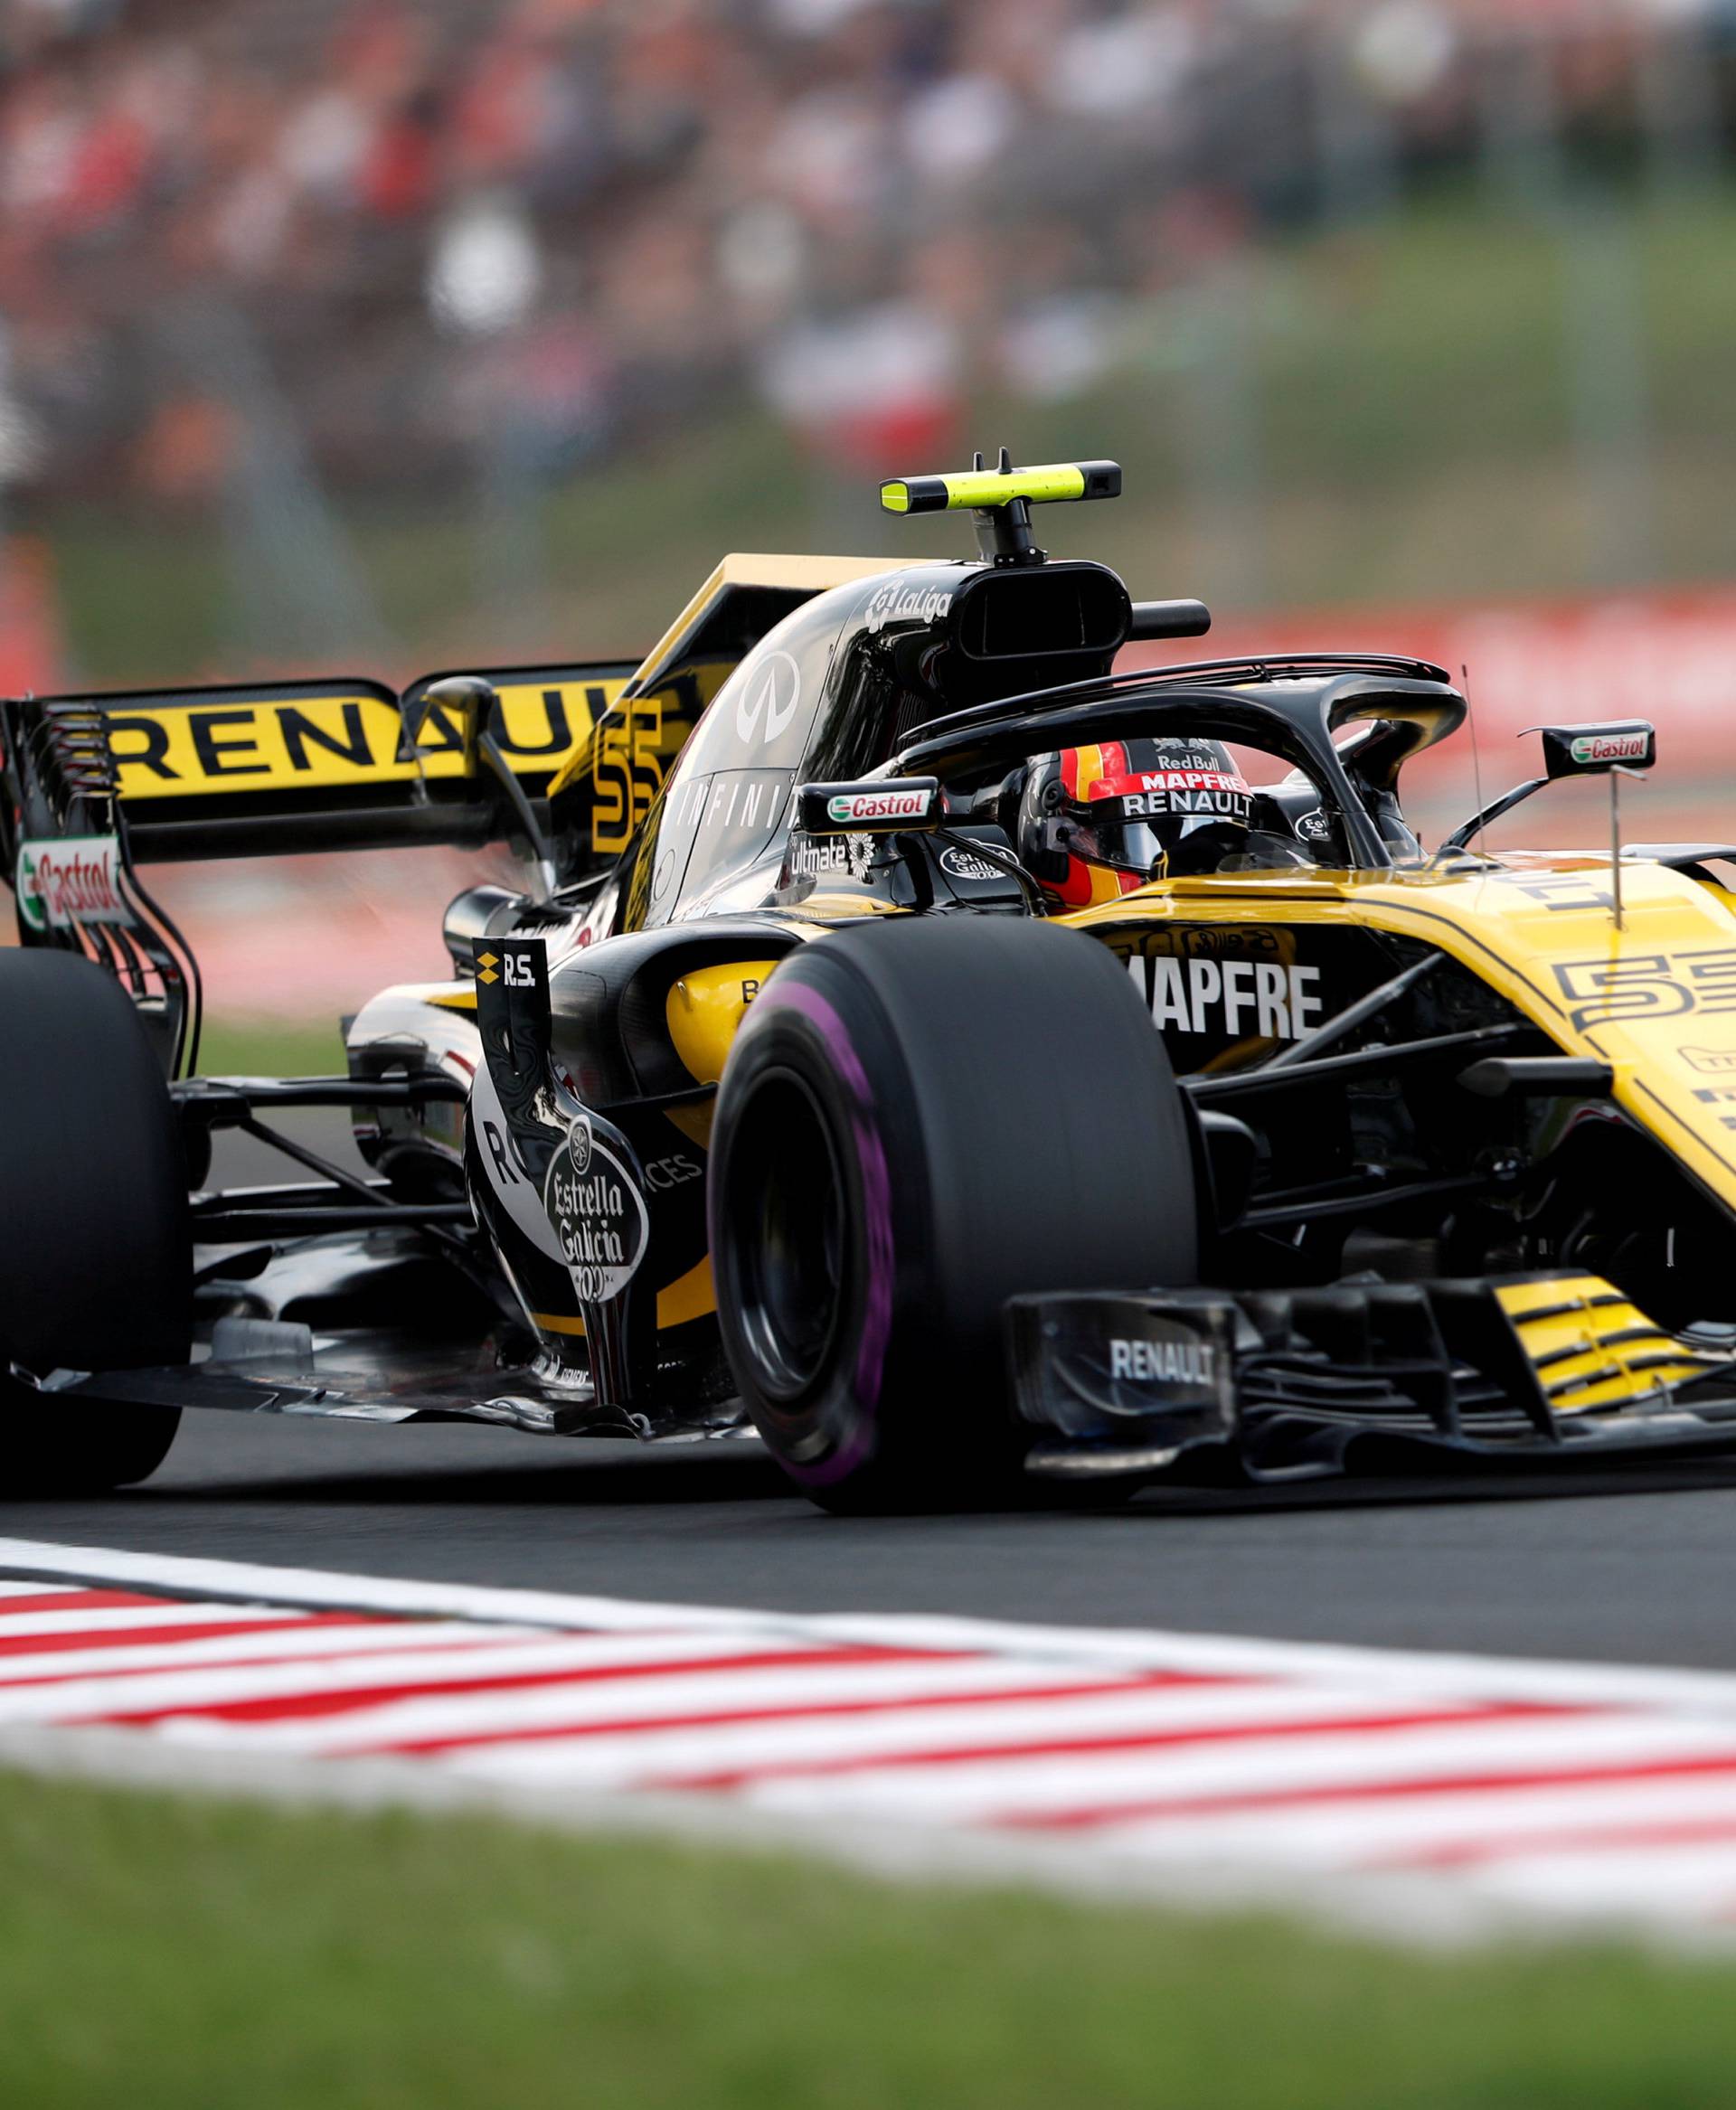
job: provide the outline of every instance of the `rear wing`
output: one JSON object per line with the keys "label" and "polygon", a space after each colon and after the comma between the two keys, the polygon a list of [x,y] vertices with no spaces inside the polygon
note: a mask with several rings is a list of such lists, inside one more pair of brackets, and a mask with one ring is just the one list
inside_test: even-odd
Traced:
{"label": "rear wing", "polygon": [[353,677],[0,700],[0,880],[14,883],[20,942],[84,952],[114,973],[153,1029],[170,1075],[196,1069],[201,1001],[193,950],[138,876],[149,863],[432,844],[473,848],[506,837],[528,838],[543,861],[546,883],[568,885],[601,871],[627,847],[700,715],[750,646],[801,603],[833,587],[899,566],[885,560],[738,555],[726,557],[646,661],[590,660],[423,676],[401,692],[373,680]]}
{"label": "rear wing", "polygon": [[427,694],[443,677],[430,674],[400,693],[373,680],[344,679],[0,700],[0,875],[14,884],[20,942],[83,953],[111,971],[135,1001],[170,1076],[196,1068],[202,1001],[194,952],[140,878],[139,867],[152,862],[426,844],[476,846],[519,832],[542,804],[553,776],[589,749],[634,670],[634,662],[605,661],[500,670],[484,676],[496,693],[488,718]]}
{"label": "rear wing", "polygon": [[[473,737],[458,713],[437,702],[422,715],[413,748],[404,724],[439,675],[429,675],[400,694],[376,681],[352,678],[165,691],[136,691],[0,706],[18,727],[21,766],[28,770],[28,729],[33,719],[52,723],[54,705],[87,715],[106,741],[133,859],[146,862],[439,843],[475,847],[506,832],[506,821],[491,772],[479,767]],[[531,797],[541,798],[555,774],[588,747],[595,725],[611,711],[637,663],[606,660],[483,672],[500,697],[492,729],[509,767]]]}

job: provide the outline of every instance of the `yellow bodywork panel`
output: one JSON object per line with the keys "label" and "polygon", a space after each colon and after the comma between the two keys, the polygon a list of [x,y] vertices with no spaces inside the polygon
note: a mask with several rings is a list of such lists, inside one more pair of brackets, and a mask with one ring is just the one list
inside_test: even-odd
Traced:
{"label": "yellow bodywork panel", "polygon": [[1495,1293],[1535,1372],[1553,1412],[1567,1415],[1622,1405],[1706,1373],[1720,1361],[1699,1354],[1663,1330],[1604,1278],[1593,1275],[1498,1286]]}
{"label": "yellow bodywork panel", "polygon": [[656,1324],[661,1331],[713,1314],[716,1308],[715,1292],[709,1253],[685,1274],[656,1294]]}
{"label": "yellow bodywork panel", "polygon": [[1622,872],[1623,922],[1616,928],[1609,862],[1564,855],[1509,860],[1470,875],[1281,872],[1161,881],[1120,900],[1064,918],[1072,927],[1106,935],[1110,927],[1203,924],[1361,928],[1422,940],[1458,961],[1568,1052],[1602,1061],[1614,1072],[1614,1098],[1641,1126],[1654,1134],[1726,1205],[1736,1209],[1736,918],[1722,893],[1662,865],[1636,862]]}
{"label": "yellow bodywork panel", "polygon": [[713,1085],[720,1081],[731,1046],[745,1010],[777,964],[776,960],[741,961],[692,971],[674,984],[666,999],[665,1014],[670,1038],[679,1059],[698,1084]]}

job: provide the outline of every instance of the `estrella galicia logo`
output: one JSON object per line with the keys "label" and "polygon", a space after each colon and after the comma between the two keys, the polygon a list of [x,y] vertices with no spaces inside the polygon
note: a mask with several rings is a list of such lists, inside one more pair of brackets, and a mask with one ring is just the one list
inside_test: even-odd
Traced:
{"label": "estrella galicia logo", "polygon": [[580,1303],[604,1303],[621,1294],[645,1258],[648,1240],[649,1217],[633,1173],[604,1140],[593,1135],[590,1121],[580,1119],[570,1133],[567,1151],[553,1154],[542,1194],[544,1209]]}
{"label": "estrella galicia logo", "polygon": [[969,882],[981,882],[1005,879],[1007,869],[972,851],[955,846],[945,849],[939,859],[941,869],[950,876]]}

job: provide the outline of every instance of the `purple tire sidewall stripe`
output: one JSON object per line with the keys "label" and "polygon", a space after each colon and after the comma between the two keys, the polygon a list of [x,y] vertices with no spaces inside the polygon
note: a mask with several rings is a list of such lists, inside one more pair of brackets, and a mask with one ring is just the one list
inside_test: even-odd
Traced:
{"label": "purple tire sidewall stripe", "polygon": [[826,998],[804,984],[775,982],[756,999],[754,1009],[759,1016],[778,1009],[796,1012],[812,1025],[823,1040],[835,1071],[855,1102],[853,1126],[863,1192],[863,1224],[866,1251],[866,1298],[855,1372],[855,1390],[863,1412],[863,1421],[831,1456],[811,1466],[784,1460],[792,1476],[812,1486],[832,1484],[857,1468],[871,1449],[871,1427],[879,1406],[894,1310],[895,1259],[890,1172],[882,1139],[873,1119],[874,1099],[868,1075],[842,1017]]}

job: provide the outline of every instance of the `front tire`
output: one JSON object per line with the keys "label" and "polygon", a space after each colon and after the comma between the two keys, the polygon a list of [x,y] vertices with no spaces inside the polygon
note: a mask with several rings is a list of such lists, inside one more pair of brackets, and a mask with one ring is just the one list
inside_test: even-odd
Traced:
{"label": "front tire", "polygon": [[822,1506],[846,1511],[932,1509],[995,1501],[1014,1486],[1028,1438],[1010,1409],[1001,1323],[1006,1299],[1025,1292],[1185,1286],[1197,1278],[1197,1224],[1194,1148],[1186,1111],[1150,1015],[1108,948],[1080,934],[1011,919],[960,917],[879,923],[805,945],[778,969],[743,1022],[720,1088],[710,1163],[711,1236],[722,1331],[735,1379],[758,1429],[786,1470]]}
{"label": "front tire", "polygon": [[89,1405],[17,1380],[7,1371],[14,1363],[42,1380],[59,1371],[92,1371],[184,1362],[191,1345],[192,1259],[184,1152],[165,1083],[133,1003],[108,975],[88,960],[61,951],[30,950],[0,954],[0,1493],[104,1490],[146,1478],[165,1455],[180,1419],[178,1408]]}

